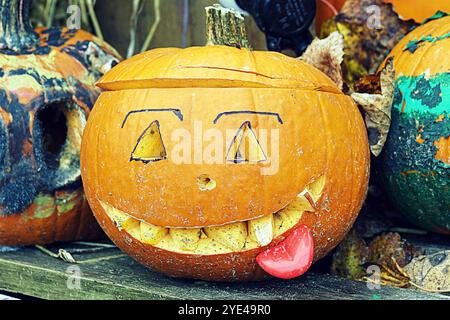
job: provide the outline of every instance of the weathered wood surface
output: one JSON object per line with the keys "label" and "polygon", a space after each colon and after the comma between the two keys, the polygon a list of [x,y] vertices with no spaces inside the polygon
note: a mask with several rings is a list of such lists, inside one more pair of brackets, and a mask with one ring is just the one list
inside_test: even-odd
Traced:
{"label": "weathered wood surface", "polygon": [[[296,280],[290,281],[271,280],[259,283],[234,284],[226,283],[211,283],[169,278],[152,272],[138,264],[115,248],[89,254],[73,255],[80,264],[72,265],[51,257],[33,248],[25,248],[18,251],[0,253],[0,290],[45,299],[225,299],[248,300],[283,299],[362,299],[366,300],[377,299],[389,300],[394,299],[406,300],[415,299],[450,299],[446,296],[416,291],[384,287],[378,290],[370,290],[365,283],[349,281],[334,276],[310,273]],[[81,272],[79,289],[73,279],[73,273],[77,266]],[[66,245],[64,248],[70,251],[73,245]]]}

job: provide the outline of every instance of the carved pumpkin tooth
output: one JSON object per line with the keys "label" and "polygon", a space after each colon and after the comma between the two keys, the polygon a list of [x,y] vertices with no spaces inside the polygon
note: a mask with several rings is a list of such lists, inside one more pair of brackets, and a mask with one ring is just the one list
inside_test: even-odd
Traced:
{"label": "carved pumpkin tooth", "polygon": [[281,230],[283,230],[283,220],[280,214],[280,212],[273,214],[274,225],[273,226],[273,230],[274,238],[281,234]]}
{"label": "carved pumpkin tooth", "polygon": [[245,222],[238,222],[232,224],[216,227],[212,227],[204,228],[205,232],[208,237],[229,248],[234,251],[241,251],[245,244],[247,236],[247,227]]}
{"label": "carved pumpkin tooth", "polygon": [[163,227],[161,227],[141,222],[140,225],[140,229],[142,242],[152,245],[159,243],[161,239],[165,237],[168,234],[169,230]]}
{"label": "carved pumpkin tooth", "polygon": [[140,223],[141,222],[133,218],[132,218],[123,212],[104,202],[100,202],[100,203],[107,214],[113,221],[116,226],[119,230],[125,230],[129,234],[140,241],[141,238]]}
{"label": "carved pumpkin tooth", "polygon": [[276,214],[276,218],[274,219],[275,223],[274,234],[274,238],[278,237],[278,236],[282,235],[289,230],[290,230],[298,224],[304,212],[304,211],[293,210],[289,209],[284,209],[286,210],[281,211]]}
{"label": "carved pumpkin tooth", "polygon": [[189,229],[185,228],[171,228],[169,232],[175,244],[182,250],[192,251],[196,249],[199,241],[201,237],[202,232],[200,228]]}
{"label": "carved pumpkin tooth", "polygon": [[309,194],[313,200],[316,205],[318,201],[319,201],[322,195],[324,187],[325,187],[326,177],[327,176],[323,175],[316,180],[309,184],[306,188]]}
{"label": "carved pumpkin tooth", "polygon": [[288,206],[291,210],[303,211],[310,212],[315,212],[315,210],[313,206],[312,206],[310,202],[306,197],[304,192],[302,192],[302,193],[298,195],[296,199]]}
{"label": "carved pumpkin tooth", "polygon": [[141,241],[141,236],[140,221],[133,218],[129,218],[123,222],[122,225],[121,224],[123,230],[125,230],[125,231],[136,239],[140,241]]}
{"label": "carved pumpkin tooth", "polygon": [[255,220],[248,221],[248,229],[249,237],[253,240],[257,242],[262,246],[268,245],[273,239],[273,232],[274,224],[273,215],[271,214]]}
{"label": "carved pumpkin tooth", "polygon": [[274,214],[274,238],[278,237],[297,225],[305,212],[315,212],[315,210],[311,203],[305,195],[306,191],[299,194],[292,203],[285,208]]}
{"label": "carved pumpkin tooth", "polygon": [[122,225],[124,222],[130,218],[130,216],[108,204],[101,201],[100,203],[103,208],[108,216],[112,219],[117,228],[120,230],[123,228]]}

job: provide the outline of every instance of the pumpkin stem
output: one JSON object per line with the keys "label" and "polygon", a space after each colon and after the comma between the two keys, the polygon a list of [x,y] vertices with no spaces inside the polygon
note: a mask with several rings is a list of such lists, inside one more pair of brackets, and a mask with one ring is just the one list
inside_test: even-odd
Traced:
{"label": "pumpkin stem", "polygon": [[233,10],[224,8],[217,4],[212,6],[206,7],[207,25],[207,45],[224,45],[239,48],[251,49],[244,21],[244,17],[238,12]]}
{"label": "pumpkin stem", "polygon": [[40,40],[30,22],[30,12],[31,0],[0,0],[0,50],[12,50],[17,52],[36,46],[40,41]]}

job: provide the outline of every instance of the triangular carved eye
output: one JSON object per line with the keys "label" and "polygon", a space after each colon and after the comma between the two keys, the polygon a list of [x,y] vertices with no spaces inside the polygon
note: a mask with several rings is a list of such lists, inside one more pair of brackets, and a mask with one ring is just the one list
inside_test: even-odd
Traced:
{"label": "triangular carved eye", "polygon": [[226,159],[229,162],[240,163],[251,162],[255,162],[266,161],[267,158],[258,141],[254,132],[251,127],[251,123],[247,121],[240,127],[228,151]]}
{"label": "triangular carved eye", "polygon": [[154,120],[150,125],[142,134],[139,138],[137,143],[132,153],[130,161],[141,161],[145,163],[154,162],[167,159],[167,155],[165,147],[161,136],[159,122]]}

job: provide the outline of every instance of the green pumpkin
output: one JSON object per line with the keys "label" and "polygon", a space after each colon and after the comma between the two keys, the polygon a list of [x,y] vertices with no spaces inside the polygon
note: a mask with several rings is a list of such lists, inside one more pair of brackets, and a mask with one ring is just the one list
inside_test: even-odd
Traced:
{"label": "green pumpkin", "polygon": [[387,194],[398,209],[412,222],[430,231],[450,234],[450,110],[450,16],[439,14],[404,37],[390,54],[394,59],[396,73],[395,92],[390,133],[383,152],[380,157],[381,165],[381,182]]}

